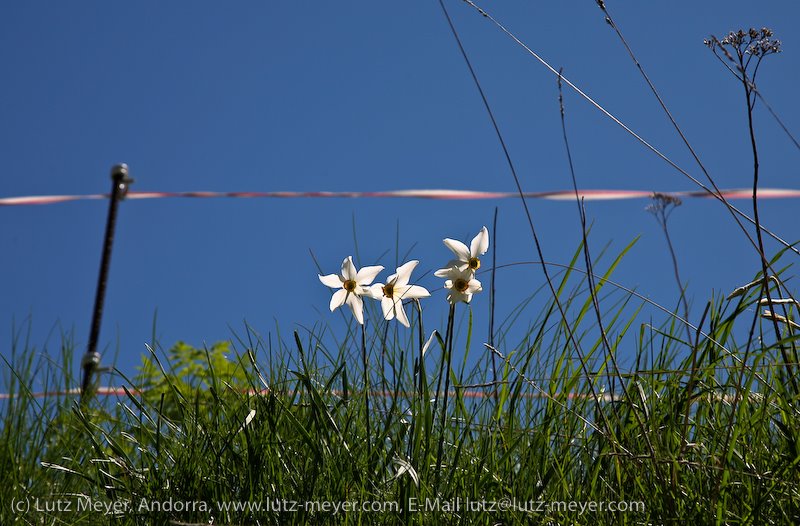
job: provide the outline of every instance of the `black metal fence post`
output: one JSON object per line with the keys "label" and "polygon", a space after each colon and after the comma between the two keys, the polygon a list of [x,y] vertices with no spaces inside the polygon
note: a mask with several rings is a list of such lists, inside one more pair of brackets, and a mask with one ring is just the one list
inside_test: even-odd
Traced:
{"label": "black metal fence post", "polygon": [[103,249],[94,306],[91,329],[86,353],[83,357],[81,363],[83,374],[81,389],[81,400],[86,397],[94,374],[99,366],[101,356],[97,351],[97,347],[102,317],[105,294],[111,256],[119,201],[125,198],[129,186],[133,181],[128,174],[128,166],[123,163],[114,166],[111,171],[112,185]]}

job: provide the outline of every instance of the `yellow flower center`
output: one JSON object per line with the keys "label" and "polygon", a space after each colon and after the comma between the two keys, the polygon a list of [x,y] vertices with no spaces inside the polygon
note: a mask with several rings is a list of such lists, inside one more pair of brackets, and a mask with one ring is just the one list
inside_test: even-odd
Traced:
{"label": "yellow flower center", "polygon": [[389,298],[393,298],[394,286],[392,283],[388,283],[382,288],[385,297]]}
{"label": "yellow flower center", "polygon": [[479,258],[475,257],[471,257],[468,261],[468,266],[472,271],[479,269],[481,265],[480,260]]}
{"label": "yellow flower center", "polygon": [[455,280],[453,287],[458,291],[462,293],[464,293],[468,288],[468,281],[465,280],[461,278],[459,278]]}
{"label": "yellow flower center", "polygon": [[354,280],[347,280],[343,282],[343,287],[346,291],[350,292],[354,292],[356,288],[357,284]]}

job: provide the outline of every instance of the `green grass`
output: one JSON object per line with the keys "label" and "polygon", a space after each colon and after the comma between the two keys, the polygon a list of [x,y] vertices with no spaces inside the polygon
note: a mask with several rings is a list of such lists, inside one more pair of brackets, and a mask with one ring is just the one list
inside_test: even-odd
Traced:
{"label": "green grass", "polygon": [[[72,396],[33,397],[29,384],[56,391],[78,383],[68,373],[74,348],[65,336],[58,363],[20,337],[15,339],[2,389],[15,397],[2,402],[0,452],[0,519],[1,524],[602,524],[793,524],[800,518],[800,470],[798,398],[787,376],[796,366],[783,364],[771,321],[758,317],[759,286],[731,299],[711,298],[690,342],[683,325],[667,314],[659,325],[641,317],[647,302],[599,277],[594,286],[608,347],[601,338],[585,276],[573,268],[581,251],[554,284],[568,320],[563,321],[553,300],[541,292],[519,306],[497,329],[495,353],[473,334],[470,308],[458,304],[451,342],[442,326],[424,358],[421,384],[413,372],[421,350],[418,326],[406,331],[377,321],[366,334],[370,391],[364,391],[361,332],[355,323],[342,336],[322,324],[302,333],[264,338],[248,327],[241,336],[203,350],[181,343],[146,357],[136,378],[118,382],[131,387],[126,395],[93,398],[83,406]],[[388,503],[383,511],[333,510],[333,506],[359,506],[369,502]],[[793,352],[796,338],[783,323],[780,344]],[[452,344],[450,378],[439,379],[448,344]],[[618,371],[612,356],[625,353],[631,366]],[[435,391],[447,382],[451,386],[447,404]],[[263,509],[219,509],[238,502]],[[612,503],[632,508],[626,512],[604,509]],[[498,383],[492,383],[492,359],[497,365]],[[368,319],[379,320],[378,311],[368,311]],[[571,331],[581,353],[570,342]]]}

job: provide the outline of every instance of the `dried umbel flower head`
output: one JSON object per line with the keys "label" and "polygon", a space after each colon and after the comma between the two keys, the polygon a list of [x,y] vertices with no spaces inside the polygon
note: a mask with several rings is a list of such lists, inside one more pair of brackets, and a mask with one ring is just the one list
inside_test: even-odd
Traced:
{"label": "dried umbel flower head", "polygon": [[725,37],[721,40],[721,45],[726,45],[735,47],[739,47],[744,41],[745,37],[744,31],[740,29],[736,32],[731,32]]}
{"label": "dried umbel flower head", "polygon": [[[781,51],[781,41],[773,38],[773,31],[765,27],[760,29],[751,28],[747,31],[741,30],[729,32],[725,37],[720,40],[713,36],[704,40],[704,44],[716,53],[719,49],[729,60],[733,60],[733,54],[740,58],[746,55],[761,57]],[[727,50],[723,48],[731,48],[732,54]]]}
{"label": "dried umbel flower head", "polygon": [[654,192],[652,196],[652,203],[646,207],[646,211],[650,212],[657,216],[662,216],[670,209],[679,206],[683,203],[680,198],[676,196],[664,193]]}
{"label": "dried umbel flower head", "polygon": [[[704,40],[705,45],[709,47],[716,57],[739,81],[743,82],[749,99],[757,93],[755,79],[762,59],[766,56],[781,52],[781,42],[773,37],[773,32],[768,28],[755,29],[751,27],[748,31],[741,30],[730,32],[721,40],[714,36]],[[752,100],[747,104],[752,105]]]}
{"label": "dried umbel flower head", "polygon": [[767,28],[762,28],[760,32],[753,29],[750,30],[751,41],[745,52],[750,55],[757,56],[763,56],[768,54],[781,52],[781,41],[772,38],[773,32]]}

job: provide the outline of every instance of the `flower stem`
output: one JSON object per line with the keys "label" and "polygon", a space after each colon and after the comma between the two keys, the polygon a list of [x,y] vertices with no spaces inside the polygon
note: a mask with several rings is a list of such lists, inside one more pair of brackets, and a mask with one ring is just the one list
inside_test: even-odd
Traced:
{"label": "flower stem", "polygon": [[[492,237],[494,241],[492,245],[492,262],[489,301],[490,305],[488,342],[491,347],[495,346],[494,335],[495,312],[496,298],[496,293],[495,289],[496,281],[496,271],[497,267],[496,260],[497,236],[497,226],[498,208],[495,207],[492,231]],[[496,355],[491,352],[492,366],[492,379],[495,403],[499,400],[499,394],[497,370]]]}
{"label": "flower stem", "polygon": [[427,381],[424,366],[424,356],[425,336],[422,317],[422,312],[419,300],[414,300],[415,309],[418,314],[418,339],[419,349],[418,360],[415,366],[415,378],[419,396],[423,397],[423,382]]}
{"label": "flower stem", "polygon": [[362,361],[363,362],[364,378],[365,413],[366,438],[367,442],[367,453],[368,459],[370,462],[372,457],[371,450],[371,437],[370,414],[369,400],[370,398],[370,387],[368,361],[366,343],[366,328],[364,324],[361,324]]}
{"label": "flower stem", "polygon": [[[745,63],[743,54],[740,50],[737,55],[742,77],[742,81],[746,102],[748,122],[748,128],[753,160],[753,176],[752,195],[753,217],[755,224],[763,281],[762,289],[768,304],[772,306],[772,300],[769,281],[770,262],[767,260],[760,223],[758,198],[759,176],[759,158],[753,118],[755,98],[753,92],[757,70],[763,56],[759,57],[752,78],[748,78],[746,71],[749,60]],[[792,342],[792,357],[782,341],[783,337],[777,321],[774,317],[772,323],[779,349],[786,368],[787,376],[796,395],[800,391],[795,374],[791,365],[797,361],[795,346]]]}
{"label": "flower stem", "polygon": [[444,352],[442,358],[442,366],[440,367],[439,378],[437,384],[437,402],[441,383],[442,373],[444,372],[445,378],[444,399],[441,414],[441,422],[436,463],[436,478],[435,487],[438,488],[442,465],[441,464],[442,460],[448,400],[451,368],[452,345],[454,326],[455,308],[455,304],[451,304],[449,312],[445,340]]}
{"label": "flower stem", "polygon": [[408,458],[413,462],[415,459],[415,453],[417,450],[417,419],[424,416],[423,405],[425,398],[425,387],[427,380],[424,365],[424,357],[423,352],[425,343],[421,307],[420,302],[416,298],[413,302],[418,316],[419,346],[419,353],[414,365],[414,384],[416,391],[416,395],[411,405],[411,409],[408,451]]}

